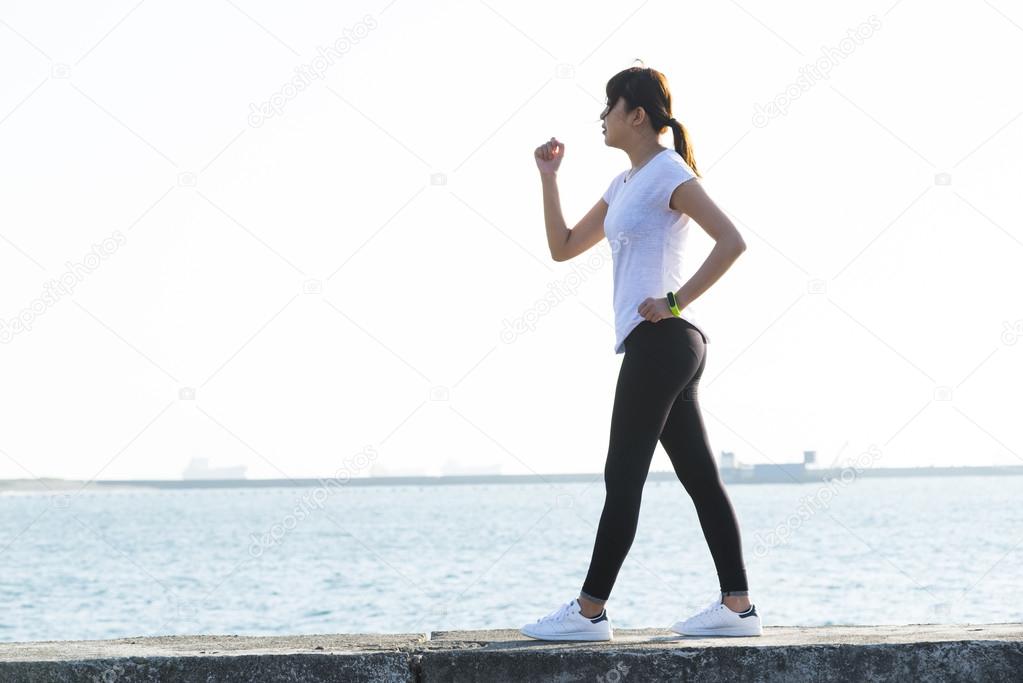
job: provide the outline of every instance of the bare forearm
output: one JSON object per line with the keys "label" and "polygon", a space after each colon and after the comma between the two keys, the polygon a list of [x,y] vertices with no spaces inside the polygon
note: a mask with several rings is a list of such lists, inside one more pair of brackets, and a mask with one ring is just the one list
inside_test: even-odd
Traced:
{"label": "bare forearm", "polygon": [[569,234],[569,230],[565,221],[560,203],[560,199],[555,173],[540,173],[543,192],[543,199],[544,217],[549,248],[553,259],[557,259],[560,251],[567,241]]}
{"label": "bare forearm", "polygon": [[718,240],[702,265],[682,287],[675,293],[679,306],[683,308],[693,302],[715,283],[730,267],[747,246],[740,237],[731,238]]}

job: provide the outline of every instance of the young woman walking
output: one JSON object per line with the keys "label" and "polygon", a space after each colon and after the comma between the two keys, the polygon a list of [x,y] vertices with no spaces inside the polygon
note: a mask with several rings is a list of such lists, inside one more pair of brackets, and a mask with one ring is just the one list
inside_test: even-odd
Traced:
{"label": "young woman walking", "polygon": [[[624,353],[615,392],[604,477],[606,494],[587,575],[578,597],[520,630],[524,635],[543,640],[612,640],[613,632],[605,605],[636,533],[642,493],[657,442],[662,444],[678,477],[692,499],[718,574],[720,593],[707,607],[671,628],[682,635],[761,636],[761,620],[749,596],[737,518],[715,464],[697,400],[697,387],[706,364],[708,338],[686,307],[716,282],[747,247],[737,230],[701,187],[687,131],[671,114],[671,97],[665,76],[656,70],[634,66],[615,75],[607,84],[603,119],[605,145],[625,151],[633,167],[617,175],[601,198],[573,230],[568,229],[561,212],[556,175],[566,149],[555,137],[537,148],[534,155],[542,180],[545,222],[550,251],[555,261],[569,261],[607,237],[612,247],[616,355]],[[684,283],[680,270],[690,217],[716,241],[713,249],[699,270]],[[659,136],[671,127],[675,149],[660,146]]]}

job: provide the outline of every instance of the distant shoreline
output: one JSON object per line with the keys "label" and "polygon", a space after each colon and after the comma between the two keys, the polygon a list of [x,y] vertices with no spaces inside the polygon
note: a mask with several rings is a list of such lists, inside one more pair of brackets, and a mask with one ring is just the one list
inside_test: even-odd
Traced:
{"label": "distant shoreline", "polygon": [[[165,490],[243,488],[311,488],[328,486],[424,486],[480,484],[586,483],[603,480],[603,472],[588,473],[526,474],[505,475],[491,474],[427,476],[356,477],[345,480],[329,478],[269,479],[106,480],[84,481],[52,478],[0,480],[0,492],[89,490],[104,491],[123,489],[160,489]],[[904,468],[870,468],[855,470],[848,468],[804,468],[801,463],[774,467],[770,476],[759,475],[747,468],[724,468],[719,470],[725,483],[810,483],[844,479],[843,473],[854,472],[855,477],[922,477],[1023,475],[1023,466],[908,467]],[[678,481],[674,471],[650,471],[647,481]]]}

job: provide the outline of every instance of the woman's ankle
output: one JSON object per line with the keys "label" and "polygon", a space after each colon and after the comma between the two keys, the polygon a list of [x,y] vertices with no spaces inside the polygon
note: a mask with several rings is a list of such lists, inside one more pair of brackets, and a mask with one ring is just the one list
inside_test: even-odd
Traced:
{"label": "woman's ankle", "polygon": [[589,618],[593,618],[599,615],[604,610],[604,604],[592,601],[585,597],[580,595],[577,599],[581,609],[582,616]]}
{"label": "woman's ankle", "polygon": [[748,595],[743,595],[739,596],[733,595],[724,595],[721,601],[730,609],[735,612],[744,612],[753,604]]}

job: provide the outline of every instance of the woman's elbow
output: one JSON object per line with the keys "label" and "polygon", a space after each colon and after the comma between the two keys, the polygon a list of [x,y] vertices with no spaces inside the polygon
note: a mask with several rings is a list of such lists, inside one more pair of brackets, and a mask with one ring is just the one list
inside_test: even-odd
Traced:
{"label": "woman's elbow", "polygon": [[708,231],[723,251],[727,251],[736,257],[745,251],[747,247],[746,243],[735,225],[725,217],[720,224],[713,230]]}
{"label": "woman's elbow", "polygon": [[725,249],[737,257],[745,251],[747,247],[746,243],[738,232],[733,232],[723,237],[719,241]]}

